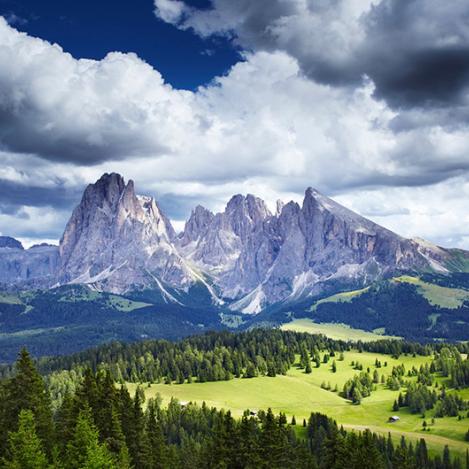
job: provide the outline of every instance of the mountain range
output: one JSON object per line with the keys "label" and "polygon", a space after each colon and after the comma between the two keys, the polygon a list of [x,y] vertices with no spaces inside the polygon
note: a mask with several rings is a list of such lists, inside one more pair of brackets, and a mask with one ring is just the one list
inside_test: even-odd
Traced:
{"label": "mountain range", "polygon": [[133,181],[125,182],[121,174],[103,174],[97,182],[87,187],[79,204],[74,210],[65,228],[59,246],[39,245],[26,249],[14,238],[0,237],[0,282],[6,290],[46,289],[67,285],[85,285],[94,291],[121,294],[149,290],[156,292],[163,301],[182,305],[195,302],[191,291],[203,292],[213,305],[245,314],[258,314],[275,305],[291,305],[339,291],[366,287],[374,282],[404,274],[428,273],[445,274],[469,271],[469,252],[453,249],[445,249],[419,239],[406,239],[349,210],[312,188],[306,189],[303,204],[277,202],[276,212],[272,213],[263,200],[252,195],[234,195],[223,212],[215,214],[200,205],[193,210],[182,233],[178,235],[154,198],[136,194]]}

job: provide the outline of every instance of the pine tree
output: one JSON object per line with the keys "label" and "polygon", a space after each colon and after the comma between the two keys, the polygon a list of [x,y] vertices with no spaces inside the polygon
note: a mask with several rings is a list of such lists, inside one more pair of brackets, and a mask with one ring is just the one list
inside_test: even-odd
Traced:
{"label": "pine tree", "polygon": [[259,444],[259,432],[257,422],[252,417],[251,419],[246,414],[242,419],[240,424],[239,433],[241,437],[238,452],[240,456],[240,460],[244,463],[239,467],[253,468],[260,467],[262,463]]}
{"label": "pine tree", "polygon": [[145,417],[142,408],[142,392],[140,388],[137,388],[133,402],[131,418],[132,422],[132,432],[127,441],[129,452],[134,466],[143,469],[149,467],[150,452],[148,436],[145,430]]}
{"label": "pine tree", "polygon": [[246,378],[253,378],[257,376],[257,371],[254,365],[250,362],[247,367],[244,376]]}
{"label": "pine tree", "polygon": [[[50,397],[46,390],[44,382],[42,378],[37,371],[27,350],[23,349],[20,353],[16,365],[16,375],[7,382],[5,386],[4,406],[5,410],[5,418],[3,431],[10,430],[16,430],[18,427],[18,418],[21,410],[31,410],[34,416],[37,434],[41,440],[47,454],[50,456],[54,442],[53,425]],[[0,442],[0,454],[2,449],[2,442]]]}
{"label": "pine tree", "polygon": [[379,382],[379,375],[377,370],[374,370],[373,377],[373,382],[376,384],[380,383]]}
{"label": "pine tree", "polygon": [[89,407],[80,411],[77,421],[74,434],[72,440],[68,443],[67,448],[66,465],[67,469],[100,469],[104,468],[113,469],[116,467],[110,452],[105,445],[99,443],[99,433],[92,420],[90,408]]}
{"label": "pine tree", "polygon": [[264,464],[268,464],[274,467],[286,467],[289,460],[289,454],[290,450],[288,441],[286,437],[283,433],[284,428],[279,426],[270,408],[269,408],[266,414],[261,437],[261,447]]}
{"label": "pine tree", "polygon": [[417,467],[426,469],[429,465],[428,451],[427,448],[426,443],[424,439],[420,439],[416,446],[416,451],[415,449]]}
{"label": "pine tree", "polygon": [[446,469],[451,469],[451,462],[450,451],[448,445],[445,445],[443,453],[443,468]]}
{"label": "pine tree", "polygon": [[352,394],[352,401],[356,404],[360,404],[363,397],[361,392],[358,388],[357,386],[355,387],[354,388]]}
{"label": "pine tree", "polygon": [[149,444],[149,464],[152,469],[159,469],[166,468],[168,464],[168,460],[164,438],[161,426],[157,419],[157,403],[153,400],[149,400],[146,415],[146,432],[148,436]]}
{"label": "pine tree", "polygon": [[71,440],[75,429],[77,414],[76,404],[72,396],[67,392],[64,396],[61,405],[57,411],[55,418],[56,424],[56,431],[60,438],[58,438],[58,447],[61,452],[65,451],[66,443]]}
{"label": "pine tree", "polygon": [[97,387],[97,392],[96,401],[97,408],[93,409],[94,420],[99,431],[100,439],[105,442],[110,450],[117,456],[123,452],[125,455],[126,449],[122,449],[125,444],[125,438],[122,429],[117,407],[117,391],[115,387],[114,382],[109,372],[105,372],[105,376],[101,374],[96,377]]}
{"label": "pine tree", "polygon": [[36,426],[33,412],[30,410],[21,410],[19,416],[18,430],[9,434],[8,457],[4,459],[2,467],[6,469],[46,469],[48,465],[47,457],[42,447],[42,444],[36,433]]}

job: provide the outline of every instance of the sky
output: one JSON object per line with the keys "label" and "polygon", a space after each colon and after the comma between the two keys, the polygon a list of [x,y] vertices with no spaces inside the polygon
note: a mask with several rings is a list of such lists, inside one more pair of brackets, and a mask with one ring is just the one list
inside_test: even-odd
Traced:
{"label": "sky", "polygon": [[378,223],[407,237],[421,237],[443,246],[469,249],[469,7],[467,0],[241,0],[212,0],[68,1],[0,0],[0,233],[22,239],[27,245],[39,241],[58,241],[74,206],[79,202],[84,187],[111,170],[135,181],[137,192],[154,196],[179,230],[197,203],[218,212],[234,193],[254,193],[273,205],[277,199],[300,201],[309,185]]}

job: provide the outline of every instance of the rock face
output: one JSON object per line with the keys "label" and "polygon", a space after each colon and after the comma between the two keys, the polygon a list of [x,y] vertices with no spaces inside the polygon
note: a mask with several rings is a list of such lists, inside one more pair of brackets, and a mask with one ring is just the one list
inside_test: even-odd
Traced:
{"label": "rock face", "polygon": [[36,246],[26,250],[23,247],[18,241],[14,240],[21,247],[0,247],[0,284],[9,287],[14,286],[28,288],[38,287],[45,288],[52,286],[56,282],[56,278],[59,262],[59,251],[57,246]]}
{"label": "rock face", "polygon": [[[234,196],[223,213],[213,216],[195,236],[186,237],[186,232],[179,238],[179,248],[183,254],[193,260],[198,267],[211,275],[224,296],[233,301],[231,308],[248,313],[258,313],[265,305],[286,300],[291,301],[320,292],[327,282],[355,283],[367,283],[397,271],[419,270],[429,268],[429,259],[420,252],[415,242],[403,238],[346,209],[313,189],[308,188],[302,206],[292,202],[277,205],[277,213],[273,216],[262,201],[252,196]],[[194,213],[186,226],[186,231],[192,228]]]}
{"label": "rock face", "polygon": [[163,284],[176,285],[183,288],[192,282],[190,271],[178,254],[172,243],[175,233],[169,221],[161,211],[153,198],[135,195],[133,180],[126,184],[120,175],[114,173],[104,175],[94,184],[88,186],[79,205],[74,211],[66,227],[60,243],[60,266],[58,278],[60,283],[86,283],[102,290],[121,293],[131,288],[151,287],[164,289]]}
{"label": "rock face", "polygon": [[159,290],[167,301],[181,301],[180,291],[187,293],[196,282],[220,305],[222,297],[231,309],[248,313],[257,313],[267,306],[279,302],[292,303],[334,288],[364,286],[385,277],[411,271],[428,271],[447,272],[449,268],[461,270],[469,266],[469,254],[443,249],[421,240],[408,240],[352,212],[311,188],[307,189],[302,204],[277,202],[276,214],[271,213],[264,202],[253,195],[234,195],[222,213],[214,214],[200,205],[194,209],[182,233],[176,236],[174,229],[153,198],[136,195],[132,180],[126,184],[121,176],[113,173],[104,175],[94,184],[89,185],[67,224],[59,247],[41,245],[24,251],[21,244],[11,238],[0,238],[0,282],[22,286],[76,283],[87,284],[96,289],[118,293],[136,289],[149,288]]}

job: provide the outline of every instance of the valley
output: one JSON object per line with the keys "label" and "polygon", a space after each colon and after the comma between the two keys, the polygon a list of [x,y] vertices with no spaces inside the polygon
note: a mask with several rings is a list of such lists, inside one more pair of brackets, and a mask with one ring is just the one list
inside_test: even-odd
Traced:
{"label": "valley", "polygon": [[[357,373],[349,363],[360,361],[365,369],[369,367],[372,373],[376,369],[375,361],[387,362],[387,367],[378,369],[381,375],[388,376],[393,366],[404,365],[406,370],[430,363],[432,357],[422,357],[402,356],[397,359],[381,354],[354,351],[344,352],[344,361],[337,362],[337,373],[332,373],[330,365],[324,365],[308,374],[294,365],[284,376],[269,377],[265,376],[248,379],[239,378],[228,381],[184,384],[140,384],[147,398],[161,396],[164,406],[173,398],[183,402],[205,403],[210,407],[229,409],[239,418],[246,409],[255,410],[270,408],[276,413],[286,413],[289,423],[294,415],[300,430],[304,418],[307,419],[311,412],[321,412],[336,420],[338,424],[350,429],[361,430],[368,428],[386,436],[390,432],[397,442],[402,435],[414,442],[421,438],[425,438],[429,449],[435,454],[439,454],[444,446],[448,445],[452,452],[464,457],[469,444],[464,440],[469,427],[469,416],[459,420],[455,417],[445,417],[432,420],[432,411],[427,412],[425,419],[405,408],[396,411],[392,410],[393,403],[404,390],[392,391],[383,384],[378,384],[377,389],[359,405],[355,405],[341,397],[338,392],[322,389],[321,384],[330,383],[332,390],[337,385],[340,391],[345,382]],[[388,421],[391,415],[399,415],[400,421],[393,423]],[[127,383],[129,390],[134,393],[139,384]],[[424,420],[428,423],[428,431],[422,431],[422,424]],[[436,379],[440,385],[448,381],[440,377]]]}
{"label": "valley", "polygon": [[469,469],[469,0],[148,0],[136,2],[0,0],[0,469]]}

